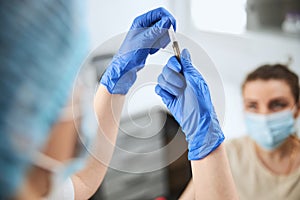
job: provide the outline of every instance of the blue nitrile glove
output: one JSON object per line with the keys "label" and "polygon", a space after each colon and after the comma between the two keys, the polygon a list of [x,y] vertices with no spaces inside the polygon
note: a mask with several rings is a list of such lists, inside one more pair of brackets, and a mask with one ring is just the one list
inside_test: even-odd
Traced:
{"label": "blue nitrile glove", "polygon": [[192,65],[189,52],[185,49],[182,51],[180,63],[174,56],[170,58],[167,64],[158,78],[158,84],[155,89],[156,92],[161,98],[182,128],[183,132],[185,133],[188,144],[188,160],[198,160],[204,158],[218,147],[224,140],[224,136],[219,124],[211,99],[209,89],[205,81],[202,76]]}
{"label": "blue nitrile glove", "polygon": [[101,79],[101,84],[105,85],[108,90],[111,94],[126,94],[135,81],[136,79],[136,73],[144,66],[147,56],[156,52],[161,48],[164,48],[170,41],[168,34],[168,30],[172,24],[175,30],[176,26],[176,22],[174,18],[168,11],[163,8],[158,8],[140,16],[135,19],[120,48],[118,52],[114,57],[111,63],[103,75]]}

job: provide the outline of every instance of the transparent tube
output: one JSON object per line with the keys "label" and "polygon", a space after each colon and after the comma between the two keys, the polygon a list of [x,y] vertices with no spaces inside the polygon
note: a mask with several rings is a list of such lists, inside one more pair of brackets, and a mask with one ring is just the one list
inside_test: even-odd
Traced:
{"label": "transparent tube", "polygon": [[179,62],[180,60],[180,50],[178,42],[176,38],[175,33],[173,26],[171,26],[168,30],[169,35],[172,45],[174,53],[178,60]]}

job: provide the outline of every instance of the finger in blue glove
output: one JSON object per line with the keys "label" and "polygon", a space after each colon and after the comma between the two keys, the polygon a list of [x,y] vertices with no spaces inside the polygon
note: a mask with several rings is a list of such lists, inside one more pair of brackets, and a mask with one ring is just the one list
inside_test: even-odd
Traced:
{"label": "finger in blue glove", "polygon": [[161,48],[164,48],[170,41],[168,34],[168,30],[171,25],[176,29],[176,21],[172,15],[168,11],[163,8],[158,8],[142,15],[138,17],[134,20],[129,32],[127,34],[118,52],[114,57],[112,61],[106,71],[103,75],[101,79],[101,84],[105,85],[111,94],[126,94],[135,81],[136,79],[136,74],[140,69],[144,67],[147,56],[156,52]]}
{"label": "finger in blue glove", "polygon": [[188,144],[188,156],[189,160],[198,160],[204,158],[217,148],[224,140],[224,135],[221,129],[212,103],[209,89],[203,77],[192,65],[190,55],[188,51],[184,49],[181,54],[180,64],[175,56],[171,57],[158,78],[158,84],[155,89],[156,93],[160,96],[167,107],[182,128],[183,132],[185,133]]}

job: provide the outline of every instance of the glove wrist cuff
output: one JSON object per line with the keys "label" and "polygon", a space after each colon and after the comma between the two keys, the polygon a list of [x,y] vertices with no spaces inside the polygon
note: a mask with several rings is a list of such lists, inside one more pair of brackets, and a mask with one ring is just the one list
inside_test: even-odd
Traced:
{"label": "glove wrist cuff", "polygon": [[[111,94],[123,94],[123,95],[127,94],[129,90],[134,83],[136,79],[136,71],[137,70],[133,69],[129,71],[122,70],[119,66],[122,65],[124,66],[125,64],[118,63],[114,63],[114,61],[112,62],[112,63],[107,69],[103,75],[100,81],[101,84],[105,85],[108,90]],[[119,62],[117,61],[115,61],[115,62]]]}
{"label": "glove wrist cuff", "polygon": [[189,160],[199,160],[205,157],[211,153],[213,151],[223,142],[225,138],[218,121],[215,115],[212,115],[199,121],[201,121],[196,131],[187,138],[189,151],[188,156]]}
{"label": "glove wrist cuff", "polygon": [[208,143],[204,144],[198,148],[191,150],[188,151],[188,160],[200,160],[206,157],[207,156],[221,145],[225,139],[225,138],[223,134],[214,142],[213,146],[211,143]]}

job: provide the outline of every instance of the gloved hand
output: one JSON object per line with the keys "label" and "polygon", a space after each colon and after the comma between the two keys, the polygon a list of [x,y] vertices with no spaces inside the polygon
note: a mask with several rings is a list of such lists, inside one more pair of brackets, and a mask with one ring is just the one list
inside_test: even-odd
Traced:
{"label": "gloved hand", "polygon": [[144,66],[147,56],[156,52],[161,48],[164,48],[170,41],[168,34],[168,30],[172,24],[175,30],[176,26],[176,22],[174,18],[168,11],[163,8],[158,8],[140,16],[135,19],[120,48],[118,52],[114,57],[110,65],[106,71],[103,75],[101,79],[101,84],[105,85],[108,90],[111,94],[126,94],[135,81],[136,79],[136,73]]}
{"label": "gloved hand", "polygon": [[192,65],[189,52],[184,48],[181,55],[180,64],[175,56],[171,57],[158,78],[158,84],[155,89],[156,93],[160,96],[181,127],[186,136],[186,139],[188,143],[188,160],[198,160],[204,158],[218,147],[224,140],[224,136],[219,124],[211,99],[209,89],[205,81],[202,76]]}

